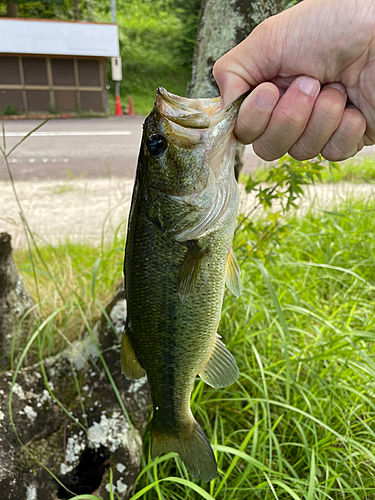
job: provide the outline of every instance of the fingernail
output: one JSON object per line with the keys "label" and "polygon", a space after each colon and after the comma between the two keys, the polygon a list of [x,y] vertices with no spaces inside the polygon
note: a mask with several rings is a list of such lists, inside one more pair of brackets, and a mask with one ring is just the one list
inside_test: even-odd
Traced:
{"label": "fingernail", "polygon": [[325,85],[326,87],[333,88],[338,90],[343,94],[345,95],[347,93],[346,91],[346,87],[340,83],[338,82],[333,82]]}
{"label": "fingernail", "polygon": [[273,105],[276,101],[277,97],[274,91],[268,88],[262,90],[257,93],[256,100],[257,105],[261,107],[269,107]]}
{"label": "fingernail", "polygon": [[309,76],[303,76],[297,80],[297,84],[300,90],[304,93],[311,96],[315,96],[319,93],[320,89],[320,82],[316,79]]}

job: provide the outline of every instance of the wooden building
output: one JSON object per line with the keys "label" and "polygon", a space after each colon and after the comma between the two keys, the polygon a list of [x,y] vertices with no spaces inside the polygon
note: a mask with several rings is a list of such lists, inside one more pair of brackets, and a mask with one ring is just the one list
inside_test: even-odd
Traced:
{"label": "wooden building", "polygon": [[0,114],[15,112],[20,113],[51,112],[59,113],[85,111],[104,112],[107,108],[107,96],[106,57],[118,57],[119,50],[117,25],[75,22],[22,19],[9,19],[1,18],[0,23]]}

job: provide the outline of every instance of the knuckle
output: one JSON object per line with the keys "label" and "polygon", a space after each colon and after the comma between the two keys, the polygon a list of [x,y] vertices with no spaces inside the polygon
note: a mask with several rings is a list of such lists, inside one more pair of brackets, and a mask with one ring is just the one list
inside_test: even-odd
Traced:
{"label": "knuckle", "polygon": [[235,134],[238,141],[243,144],[249,144],[256,140],[265,130],[267,123],[263,124],[264,123],[258,123],[258,126],[254,126],[254,122],[247,120],[238,120],[236,125]]}
{"label": "knuckle", "polygon": [[349,134],[357,133],[363,136],[366,130],[366,121],[364,117],[361,112],[357,109],[351,108],[346,108],[345,112],[341,123],[346,133]]}
{"label": "knuckle", "polygon": [[245,133],[240,131],[241,132],[235,132],[236,141],[243,145],[248,145],[252,143],[254,141],[255,137],[251,135],[247,132],[245,135]]}
{"label": "knuckle", "polygon": [[278,118],[281,126],[283,127],[285,135],[295,135],[299,136],[302,132],[306,124],[306,118],[301,114],[290,108],[282,107],[279,111],[279,116]]}
{"label": "knuckle", "polygon": [[321,154],[323,158],[329,161],[335,161],[333,162],[341,161],[345,160],[355,155],[357,151],[356,152],[352,152],[345,154],[336,150],[335,151],[333,147],[331,151],[329,147],[326,148],[326,147],[322,150]]}
{"label": "knuckle", "polygon": [[226,75],[230,72],[230,58],[227,57],[227,54],[225,54],[219,58],[214,64],[212,69],[212,73],[214,78],[216,81],[220,81],[221,79],[225,79]]}
{"label": "knuckle", "polygon": [[331,161],[340,161],[351,157],[358,152],[358,146],[363,138],[366,127],[366,123],[364,118],[358,110],[353,108],[347,108],[344,113],[343,117],[339,126],[322,150],[322,156]]}
{"label": "knuckle", "polygon": [[302,143],[297,143],[292,146],[292,147],[288,152],[290,156],[299,161],[302,161],[310,159],[316,156],[319,152],[317,153],[311,150],[306,149]]}
{"label": "knuckle", "polygon": [[366,128],[366,123],[365,118],[361,115],[362,116],[358,117],[354,120],[356,123],[356,129],[361,136],[362,136],[365,134]]}
{"label": "knuckle", "polygon": [[344,131],[347,135],[351,135],[355,133],[361,136],[363,136],[366,130],[366,121],[362,114],[359,110],[352,108],[347,108],[344,113],[343,118],[341,124]]}
{"label": "knuckle", "polygon": [[253,142],[253,149],[256,155],[266,161],[272,161],[277,159],[287,152],[285,151],[278,152],[274,151],[271,151],[270,148],[265,145],[261,138],[259,138]]}
{"label": "knuckle", "polygon": [[345,106],[345,103],[340,100],[333,99],[326,95],[322,95],[317,101],[315,105],[316,111],[318,111],[322,118],[326,121],[337,123],[341,118],[343,114]]}
{"label": "knuckle", "polygon": [[326,160],[331,161],[342,161],[347,159],[353,156],[357,153],[357,146],[353,152],[353,147],[343,149],[334,142],[334,140],[330,140],[322,150],[321,154]]}
{"label": "knuckle", "polygon": [[341,161],[342,158],[333,151],[331,150],[333,149],[328,146],[325,146],[322,151],[321,154],[323,158],[329,161]]}
{"label": "knuckle", "polygon": [[363,137],[357,146],[357,152],[360,152],[364,147],[365,145]]}

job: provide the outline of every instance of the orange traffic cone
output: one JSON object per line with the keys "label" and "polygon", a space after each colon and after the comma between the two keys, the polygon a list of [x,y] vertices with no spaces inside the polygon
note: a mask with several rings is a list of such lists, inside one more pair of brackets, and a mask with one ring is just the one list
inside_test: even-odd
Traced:
{"label": "orange traffic cone", "polygon": [[115,116],[119,116],[123,115],[120,99],[120,96],[118,95],[116,95],[115,108]]}
{"label": "orange traffic cone", "polygon": [[128,112],[128,116],[136,116],[134,110],[132,96],[129,96],[129,101]]}

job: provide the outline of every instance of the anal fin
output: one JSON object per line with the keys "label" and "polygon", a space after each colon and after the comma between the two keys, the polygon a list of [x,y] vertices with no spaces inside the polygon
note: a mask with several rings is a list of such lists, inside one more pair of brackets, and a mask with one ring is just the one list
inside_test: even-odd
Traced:
{"label": "anal fin", "polygon": [[125,376],[130,379],[138,379],[143,377],[146,373],[139,363],[137,359],[133,348],[130,341],[126,328],[125,329],[121,344],[121,362],[122,370]]}
{"label": "anal fin", "polygon": [[223,342],[220,339],[218,335],[216,335],[210,355],[205,365],[200,372],[199,375],[202,380],[213,388],[223,388],[228,386],[235,382],[239,375],[239,371],[235,359],[225,346]]}
{"label": "anal fin", "polygon": [[241,295],[242,291],[241,276],[241,271],[233,250],[231,246],[227,256],[226,269],[226,276],[225,280],[227,286],[237,298]]}
{"label": "anal fin", "polygon": [[189,296],[195,285],[202,262],[203,258],[207,252],[206,250],[202,249],[195,240],[190,247],[186,255],[181,267],[178,277],[178,295],[182,303],[186,301]]}

